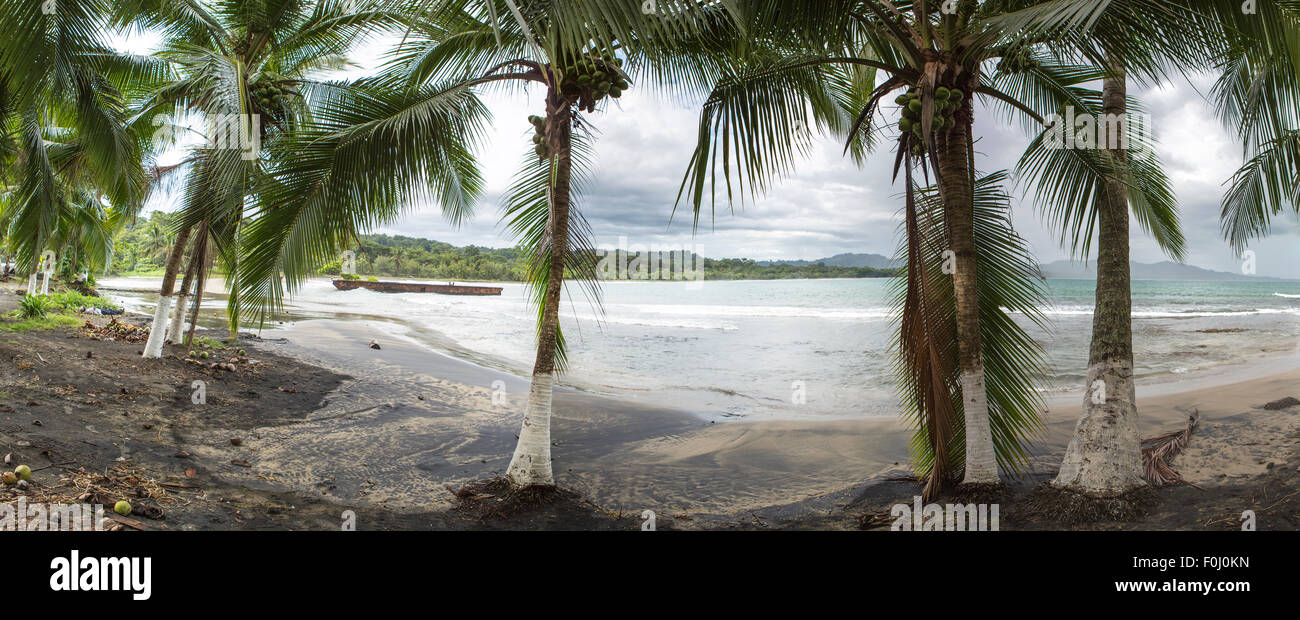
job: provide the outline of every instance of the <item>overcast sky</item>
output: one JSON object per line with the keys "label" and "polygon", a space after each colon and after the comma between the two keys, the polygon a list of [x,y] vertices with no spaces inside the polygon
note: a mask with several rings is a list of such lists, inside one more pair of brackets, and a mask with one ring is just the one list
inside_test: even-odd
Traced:
{"label": "overcast sky", "polygon": [[[897,244],[901,186],[890,182],[893,154],[882,148],[861,169],[841,154],[842,144],[831,138],[819,141],[813,153],[763,198],[729,210],[722,195],[713,221],[706,212],[694,236],[689,211],[672,216],[673,203],[695,141],[699,102],[667,101],[635,86],[620,99],[588,118],[598,130],[593,180],[581,200],[582,211],[592,225],[598,247],[614,247],[623,236],[633,248],[652,244],[671,248],[692,247],[705,256],[765,259],[815,259],[845,252],[868,252],[892,255]],[[1218,270],[1239,271],[1240,263],[1219,234],[1219,205],[1227,180],[1242,162],[1240,147],[1216,121],[1201,93],[1207,93],[1213,78],[1204,75],[1189,82],[1181,81],[1139,91],[1138,95],[1152,116],[1159,153],[1180,202],[1189,263]],[[489,137],[478,152],[488,186],[474,218],[457,229],[446,222],[435,204],[413,205],[401,220],[376,231],[438,240],[460,245],[503,247],[514,244],[500,223],[500,197],[532,143],[528,115],[544,113],[543,90],[533,87],[526,96],[486,95],[493,117]],[[976,127],[977,167],[983,172],[1012,168],[1028,140],[1018,123],[1013,125],[1001,114],[978,105]],[[1300,225],[1293,214],[1276,217],[1272,237],[1252,244],[1259,275],[1300,278]],[[1056,233],[1048,229],[1021,187],[1013,190],[1014,224],[1041,263],[1065,258]],[[1133,222],[1132,259],[1143,263],[1166,260],[1159,249]],[[373,44],[358,51],[356,58],[363,67],[375,66],[381,44]],[[172,209],[161,199],[157,206]]]}

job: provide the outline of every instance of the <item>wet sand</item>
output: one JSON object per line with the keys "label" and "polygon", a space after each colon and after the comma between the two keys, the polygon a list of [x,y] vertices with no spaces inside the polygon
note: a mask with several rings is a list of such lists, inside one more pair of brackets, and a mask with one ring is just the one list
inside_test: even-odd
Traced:
{"label": "wet sand", "polygon": [[[843,506],[877,483],[908,476],[907,428],[897,419],[709,423],[694,412],[655,408],[562,388],[555,394],[554,455],[558,483],[582,492],[607,509],[635,513],[645,510],[725,520],[756,511],[793,517]],[[440,488],[505,471],[521,417],[526,380],[443,355],[391,332],[391,326],[383,322],[305,321],[283,330],[288,339],[272,344],[280,352],[358,378],[327,399],[328,405],[310,415],[305,427],[263,432],[269,439],[260,456],[287,465],[325,455],[382,466],[383,480],[368,487],[369,498],[401,505],[426,505],[431,500],[452,501]],[[1201,412],[1201,428],[1181,461],[1186,479],[1201,486],[1268,472],[1268,462],[1283,463],[1297,442],[1291,436],[1300,426],[1297,410],[1269,411],[1254,408],[1285,396],[1300,395],[1300,356],[1263,359],[1138,389],[1143,437],[1180,429],[1193,409]],[[1054,474],[1076,422],[1082,393],[1054,395],[1044,415],[1046,431],[1034,444],[1031,475],[1040,478]],[[1247,439],[1223,430],[1238,426],[1267,431]],[[322,471],[298,468],[297,483],[307,484]],[[504,389],[505,400],[492,401],[495,381]],[[366,348],[372,339],[381,343],[381,351]]]}

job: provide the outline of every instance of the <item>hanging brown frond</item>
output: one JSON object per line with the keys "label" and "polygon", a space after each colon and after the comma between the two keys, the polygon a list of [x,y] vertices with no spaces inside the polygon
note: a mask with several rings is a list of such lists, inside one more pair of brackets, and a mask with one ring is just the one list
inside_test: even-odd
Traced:
{"label": "hanging brown frond", "polygon": [[907,385],[915,390],[913,398],[931,447],[932,459],[922,497],[928,502],[940,493],[952,475],[949,459],[952,427],[956,417],[948,383],[953,371],[950,362],[937,338],[946,333],[936,296],[926,272],[926,263],[934,248],[929,248],[923,229],[918,223],[916,189],[912,179],[912,155],[904,148],[899,149],[906,161],[904,165],[907,183],[905,215],[907,242],[907,275],[905,300],[901,318],[900,350],[904,369],[911,377]]}
{"label": "hanging brown frond", "polygon": [[1179,473],[1171,468],[1171,462],[1188,445],[1192,433],[1199,420],[1199,411],[1195,410],[1190,416],[1185,429],[1143,440],[1141,449],[1146,478],[1154,487],[1163,487],[1178,483],[1185,482]]}

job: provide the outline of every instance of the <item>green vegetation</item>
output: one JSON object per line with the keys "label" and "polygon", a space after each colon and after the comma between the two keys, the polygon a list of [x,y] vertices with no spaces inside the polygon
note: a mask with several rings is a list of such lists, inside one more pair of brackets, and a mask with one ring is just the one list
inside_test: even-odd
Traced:
{"label": "green vegetation", "polygon": [[64,290],[46,295],[26,294],[19,302],[19,307],[0,320],[0,330],[10,332],[19,332],[45,330],[80,326],[84,320],[77,315],[81,309],[89,307],[118,307],[114,304],[98,297],[88,296],[72,290]]}
{"label": "green vegetation", "polygon": [[100,297],[86,295],[74,290],[64,290],[46,295],[46,301],[50,307],[65,312],[76,313],[83,309],[91,307],[120,309],[120,306]]}
{"label": "green vegetation", "polygon": [[149,218],[139,218],[127,225],[116,234],[113,241],[113,258],[108,270],[110,274],[120,276],[160,276],[164,274],[167,255],[177,235],[173,232],[176,216],[158,211],[149,214]]}
{"label": "green vegetation", "polygon": [[[444,242],[398,235],[370,234],[360,236],[360,245],[356,247],[356,272],[370,276],[414,278],[455,281],[525,281],[527,260],[519,248],[496,249],[477,246],[455,246]],[[163,237],[160,232],[170,226],[171,216],[155,212],[149,216],[125,227],[113,242],[116,252],[111,273],[120,276],[161,276],[173,235]],[[818,263],[806,265],[761,265],[752,259],[740,258],[715,259],[703,258],[705,280],[748,280],[888,277],[895,274],[894,270],[829,266]],[[362,279],[357,275],[340,275],[341,261],[337,259],[320,267],[317,274],[336,276],[349,280]]]}
{"label": "green vegetation", "polygon": [[74,316],[59,314],[48,314],[39,318],[20,319],[16,321],[0,320],[0,331],[13,332],[42,331],[62,328],[79,327],[84,321]]}
{"label": "green vegetation", "polygon": [[[473,246],[459,247],[436,241],[402,236],[378,235],[362,235],[360,247],[356,249],[356,269],[360,273],[384,277],[409,277],[435,280],[484,281],[525,281],[527,260],[519,248],[496,249]],[[818,263],[807,265],[761,265],[751,259],[715,259],[703,258],[704,280],[748,280],[887,277],[895,274],[894,270],[828,266]],[[321,275],[339,275],[342,261],[336,260],[318,270]],[[360,276],[341,275],[343,279],[359,279]]]}
{"label": "green vegetation", "polygon": [[45,296],[31,294],[27,294],[20,300],[19,304],[18,317],[25,319],[37,319],[42,318],[46,315],[50,308],[50,304]]}

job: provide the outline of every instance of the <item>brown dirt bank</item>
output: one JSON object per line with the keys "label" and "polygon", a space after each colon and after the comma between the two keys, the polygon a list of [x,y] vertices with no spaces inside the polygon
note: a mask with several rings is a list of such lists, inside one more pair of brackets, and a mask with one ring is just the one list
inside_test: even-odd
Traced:
{"label": "brown dirt bank", "polygon": [[[143,344],[97,338],[82,328],[23,333],[0,332],[0,454],[34,469],[30,491],[0,485],[0,503],[13,503],[23,494],[30,502],[129,501],[137,508],[130,521],[150,530],[263,530],[340,529],[344,511],[354,511],[358,530],[537,528],[558,529],[634,529],[640,521],[605,513],[586,502],[558,504],[487,519],[457,510],[388,508],[382,502],[346,501],[329,495],[333,481],[322,477],[312,489],[294,488],[279,481],[284,473],[261,464],[259,444],[268,430],[292,428],[320,409],[326,396],[352,378],[266,351],[266,341],[246,333],[226,351],[213,351],[210,361],[223,360],[237,348],[256,363],[238,363],[235,371],[217,370],[184,361],[182,346],[167,345],[163,360],[143,360],[140,355]],[[15,308],[17,298],[11,290],[0,290],[0,315]],[[195,380],[206,382],[206,403],[192,403]],[[147,326],[149,317],[124,317],[123,322]],[[84,315],[84,319],[102,327],[110,318]],[[353,460],[341,465],[365,471],[366,464]],[[149,507],[161,509],[162,518],[148,519]],[[208,331],[200,334],[222,339],[227,333]]]}

